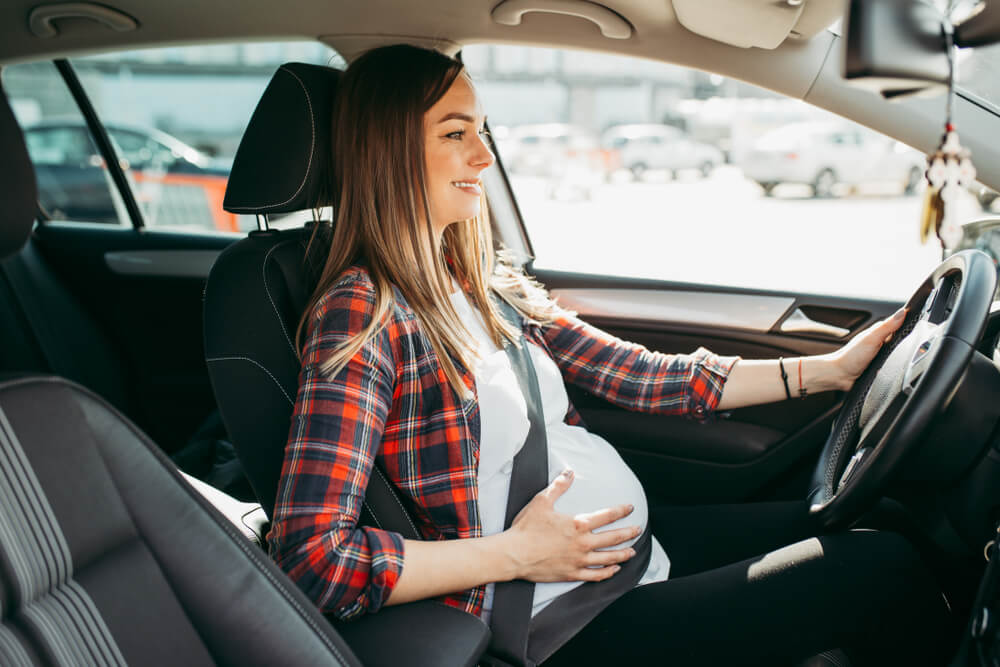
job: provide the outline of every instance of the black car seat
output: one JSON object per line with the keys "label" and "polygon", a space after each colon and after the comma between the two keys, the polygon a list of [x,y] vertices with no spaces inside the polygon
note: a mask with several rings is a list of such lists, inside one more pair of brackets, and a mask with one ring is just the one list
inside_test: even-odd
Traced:
{"label": "black car seat", "polygon": [[[29,376],[0,381],[0,664],[19,667],[29,665],[361,665],[357,657],[297,588],[182,479],[155,445],[103,398],[67,380],[50,376]],[[29,237],[37,206],[34,178],[22,135],[4,95],[0,92],[0,151],[5,163],[0,188],[0,259],[17,252]]]}
{"label": "black car seat", "polygon": [[[314,283],[314,264],[306,262],[305,249],[314,228],[328,230],[329,222],[315,222],[295,229],[254,231],[225,250],[213,266],[206,285],[204,318],[206,360],[220,413],[260,504],[272,516],[301,366],[294,335]],[[329,204],[329,157],[332,148],[330,120],[339,71],[326,67],[289,62],[278,69],[258,103],[235,156],[224,203],[227,211],[261,216],[315,209]],[[480,619],[435,602],[425,601],[381,609],[380,613],[336,626],[366,664],[450,665],[475,664],[488,644],[490,632]],[[367,490],[361,522],[395,531],[411,539],[420,539],[409,514],[378,467]]]}
{"label": "black car seat", "polygon": [[[329,222],[315,222],[296,229],[255,231],[223,251],[210,272],[205,293],[205,352],[211,380],[221,415],[258,499],[268,515],[272,515],[301,365],[294,335],[314,283],[314,265],[306,263],[305,250],[315,225],[328,226]],[[339,71],[332,68],[289,62],[277,70],[254,112],[235,157],[223,205],[230,212],[263,215],[318,209],[330,203],[328,157],[331,151],[331,112]],[[402,503],[377,467],[367,494],[362,522],[398,531],[408,539],[420,538]]]}

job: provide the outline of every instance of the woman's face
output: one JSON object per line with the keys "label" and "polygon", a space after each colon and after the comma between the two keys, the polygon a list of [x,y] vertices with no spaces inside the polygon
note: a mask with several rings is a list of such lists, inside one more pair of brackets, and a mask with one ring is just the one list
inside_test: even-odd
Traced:
{"label": "woman's face", "polygon": [[480,173],[494,163],[494,157],[484,141],[483,134],[485,119],[473,86],[465,75],[459,75],[446,93],[424,114],[425,160],[431,221],[437,240],[451,223],[471,218],[479,214],[481,189]]}

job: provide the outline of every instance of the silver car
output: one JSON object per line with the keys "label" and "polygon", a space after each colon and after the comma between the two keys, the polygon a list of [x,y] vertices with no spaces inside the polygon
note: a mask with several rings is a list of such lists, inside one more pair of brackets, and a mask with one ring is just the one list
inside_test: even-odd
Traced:
{"label": "silver car", "polygon": [[620,165],[632,172],[634,178],[640,178],[648,169],[667,170],[674,175],[681,170],[697,170],[704,176],[708,176],[724,159],[722,152],[714,146],[693,139],[676,127],[660,124],[626,124],[612,127],[603,133],[602,142],[605,148],[617,152]]}
{"label": "silver car", "polygon": [[779,183],[794,183],[812,185],[814,197],[830,197],[838,194],[838,185],[857,186],[878,183],[898,184],[906,194],[912,194],[920,186],[926,165],[924,156],[903,144],[875,134],[859,126],[842,122],[823,122],[794,123],[765,133],[742,160],[741,166],[745,175],[759,184],[768,196]]}

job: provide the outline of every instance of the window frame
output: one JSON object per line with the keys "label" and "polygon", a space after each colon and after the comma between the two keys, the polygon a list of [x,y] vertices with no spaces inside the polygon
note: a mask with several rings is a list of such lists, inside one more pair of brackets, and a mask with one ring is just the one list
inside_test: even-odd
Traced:
{"label": "window frame", "polygon": [[52,61],[62,78],[82,115],[93,140],[117,189],[134,230],[143,230],[146,226],[142,213],[135,195],[117,155],[109,134],[100,119],[90,99],[82,85],[71,63],[63,57]]}

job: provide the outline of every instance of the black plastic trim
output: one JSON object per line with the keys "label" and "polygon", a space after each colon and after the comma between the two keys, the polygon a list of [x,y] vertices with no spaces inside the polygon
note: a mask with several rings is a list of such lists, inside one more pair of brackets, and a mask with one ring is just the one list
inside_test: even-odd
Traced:
{"label": "black plastic trim", "polygon": [[105,161],[107,168],[119,191],[134,228],[141,229],[145,227],[143,216],[123,170],[109,136],[69,61],[64,58],[53,61],[82,113],[98,149]]}

